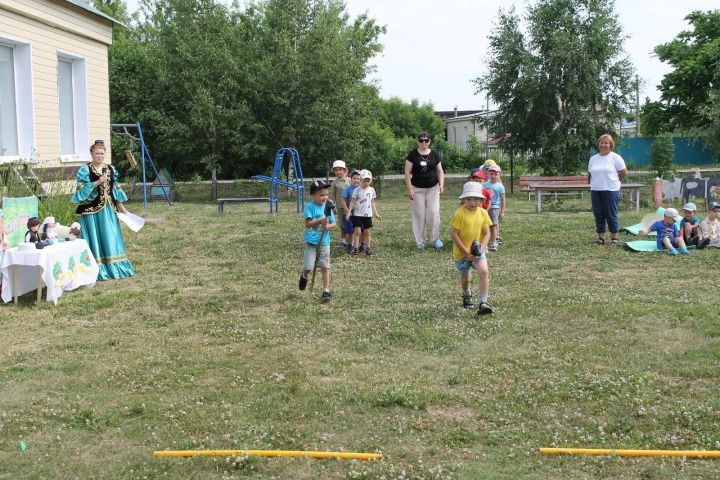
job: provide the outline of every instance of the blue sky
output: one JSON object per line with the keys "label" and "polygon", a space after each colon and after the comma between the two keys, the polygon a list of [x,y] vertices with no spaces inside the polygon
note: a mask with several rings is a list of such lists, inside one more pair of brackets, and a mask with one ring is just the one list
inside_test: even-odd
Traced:
{"label": "blue sky", "polygon": [[[483,109],[487,101],[482,95],[475,95],[471,80],[484,72],[488,44],[487,35],[491,30],[499,8],[507,9],[514,5],[518,12],[524,11],[526,1],[498,0],[414,0],[409,2],[393,0],[346,0],[348,11],[354,17],[365,11],[380,24],[387,26],[387,33],[380,38],[385,50],[372,61],[377,70],[369,78],[380,86],[381,97],[397,96],[406,101],[417,98],[421,103],[432,102],[436,110],[467,109]],[[616,8],[626,36],[625,48],[645,85],[640,92],[641,104],[646,96],[656,100],[659,96],[656,86],[670,69],[651,54],[655,46],[672,40],[679,32],[689,28],[683,18],[693,10],[708,10],[720,8],[717,0],[616,0]],[[137,0],[128,0],[130,10],[136,9]]]}

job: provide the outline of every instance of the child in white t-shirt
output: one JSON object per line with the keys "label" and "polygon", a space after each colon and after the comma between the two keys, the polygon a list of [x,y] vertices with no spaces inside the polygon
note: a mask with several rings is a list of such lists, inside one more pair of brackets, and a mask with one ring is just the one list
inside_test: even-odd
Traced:
{"label": "child in white t-shirt", "polygon": [[718,218],[720,214],[720,203],[716,202],[711,202],[707,218],[701,223],[701,227],[703,238],[709,240],[708,246],[720,248],[720,219]]}
{"label": "child in white t-shirt", "polygon": [[376,207],[376,192],[370,185],[372,178],[371,172],[367,170],[361,170],[361,185],[353,191],[350,203],[346,215],[346,219],[352,219],[354,230],[352,242],[352,255],[356,257],[359,255],[359,248],[361,233],[365,247],[365,252],[368,256],[372,255],[371,244],[371,234],[373,213],[379,220],[383,220]]}

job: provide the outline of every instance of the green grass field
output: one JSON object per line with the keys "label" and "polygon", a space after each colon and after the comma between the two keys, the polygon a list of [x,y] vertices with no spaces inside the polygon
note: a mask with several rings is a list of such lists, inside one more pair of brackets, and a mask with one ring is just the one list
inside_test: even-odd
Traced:
{"label": "green grass field", "polygon": [[[587,199],[563,201],[563,212],[536,213],[524,196],[511,197],[502,235],[506,243],[490,258],[492,315],[481,318],[462,308],[458,280],[451,257],[448,225],[459,192],[452,191],[442,200],[444,250],[415,251],[407,201],[397,196],[377,201],[385,220],[375,224],[375,257],[354,259],[333,250],[332,302],[322,306],[318,287],[314,293],[297,291],[297,281],[302,259],[302,222],[291,201],[283,201],[279,215],[268,215],[264,204],[229,205],[222,216],[211,203],[151,204],[144,231],[127,236],[128,251],[138,273],[132,278],[63,294],[57,307],[45,302],[35,306],[33,293],[22,297],[20,306],[0,305],[0,479],[34,478],[269,478],[282,479],[711,478],[720,475],[720,461],[646,458],[542,456],[540,446],[652,449],[720,449],[720,250],[708,249],[679,259],[663,254],[640,254],[594,244],[594,224]],[[383,452],[383,461],[236,458],[154,459],[151,452],[166,449],[269,449]],[[623,206],[622,224],[637,223],[642,216]]]}

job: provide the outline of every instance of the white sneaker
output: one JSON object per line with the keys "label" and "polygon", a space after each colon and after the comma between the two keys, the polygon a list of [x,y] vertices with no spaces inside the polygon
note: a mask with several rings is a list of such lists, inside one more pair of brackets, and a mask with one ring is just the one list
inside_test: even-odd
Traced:
{"label": "white sneaker", "polygon": [[488,248],[489,251],[493,252],[497,251],[497,244],[495,242],[491,242]]}

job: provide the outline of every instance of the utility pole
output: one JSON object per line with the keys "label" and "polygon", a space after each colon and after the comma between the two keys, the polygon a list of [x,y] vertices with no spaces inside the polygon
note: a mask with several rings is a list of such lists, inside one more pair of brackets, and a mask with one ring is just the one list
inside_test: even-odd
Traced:
{"label": "utility pole", "polygon": [[486,151],[486,155],[485,160],[489,159],[489,127],[487,122],[489,119],[489,94],[490,93],[486,94],[486,107],[485,116],[486,124],[485,122],[486,136],[486,145],[485,149]]}
{"label": "utility pole", "polygon": [[637,73],[636,75],[635,83],[636,103],[635,119],[636,127],[636,137],[639,137],[640,127],[640,123],[639,100],[639,77]]}

